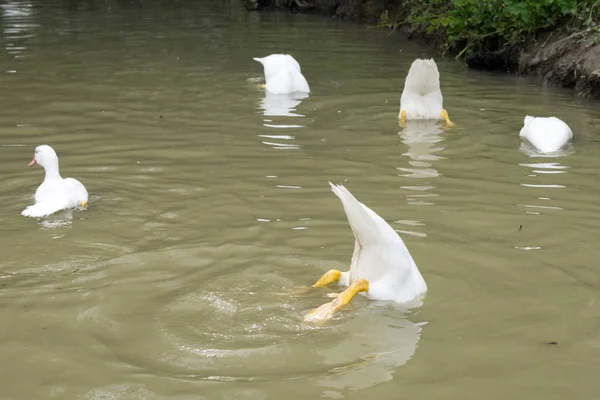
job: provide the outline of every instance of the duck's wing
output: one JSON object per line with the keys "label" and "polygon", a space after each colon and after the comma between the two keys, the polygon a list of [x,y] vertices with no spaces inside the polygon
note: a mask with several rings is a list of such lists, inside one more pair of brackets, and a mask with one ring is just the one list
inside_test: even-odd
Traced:
{"label": "duck's wing", "polygon": [[299,71],[291,70],[283,70],[277,74],[268,79],[267,78],[266,87],[267,91],[276,94],[285,94],[299,92],[309,93],[310,91],[309,85],[303,75]]}
{"label": "duck's wing", "polygon": [[68,198],[66,201],[67,205],[67,208],[82,206],[82,202],[87,203],[88,199],[88,193],[86,189],[83,184],[79,181],[73,178],[67,178],[63,180],[64,192]]}
{"label": "duck's wing", "polygon": [[556,135],[568,140],[572,138],[573,134],[571,129],[565,122],[558,118],[554,117],[550,117],[547,122],[549,126],[548,129],[553,131]]}
{"label": "duck's wing", "polygon": [[292,72],[294,83],[294,91],[298,92],[309,93],[310,93],[310,88],[308,83],[306,79],[300,71],[295,71],[297,72]]}
{"label": "duck's wing", "polygon": [[524,124],[520,131],[519,135],[520,137],[528,139],[532,131],[533,123],[535,119],[536,118],[528,115],[524,117]]}

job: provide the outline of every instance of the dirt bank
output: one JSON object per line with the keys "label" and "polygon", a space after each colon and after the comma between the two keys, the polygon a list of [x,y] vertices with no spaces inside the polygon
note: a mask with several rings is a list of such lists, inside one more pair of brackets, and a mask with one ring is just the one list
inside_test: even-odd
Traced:
{"label": "dirt bank", "polygon": [[[559,25],[536,40],[532,38],[529,45],[504,47],[494,51],[479,51],[465,56],[465,62],[470,68],[490,70],[500,70],[512,73],[541,76],[544,84],[573,88],[577,95],[600,99],[600,31],[596,27],[583,30],[577,33],[562,33],[564,27]],[[245,0],[246,6],[250,10],[264,10],[276,8],[284,9],[294,12],[312,12],[363,23],[395,26],[395,34],[420,39],[441,47],[444,40],[439,31],[430,32],[417,26],[410,27],[393,21],[403,21],[408,14],[409,1],[381,0]]]}
{"label": "dirt bank", "polygon": [[519,59],[519,73],[526,74],[536,74],[542,77],[546,83],[574,89],[578,95],[600,99],[600,33],[591,29],[577,34],[562,35],[554,40],[549,40],[537,46],[532,46],[521,53]]}

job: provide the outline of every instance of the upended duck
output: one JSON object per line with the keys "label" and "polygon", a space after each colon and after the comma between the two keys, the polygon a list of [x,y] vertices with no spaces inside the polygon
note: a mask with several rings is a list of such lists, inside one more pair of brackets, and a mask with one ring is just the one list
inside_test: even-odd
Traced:
{"label": "upended duck", "polygon": [[395,230],[377,214],[359,201],[343,185],[335,185],[330,182],[331,189],[341,201],[351,228],[355,237],[355,246],[349,271],[344,272],[334,269],[327,272],[313,285],[314,288],[324,286],[337,281],[341,285],[349,287],[341,293],[329,295],[335,299],[321,306],[305,315],[305,321],[323,321],[332,317],[335,312],[348,303],[360,292],[365,292],[369,299],[380,300],[391,300],[401,303],[408,302],[427,292],[427,286],[413,259],[404,243]]}
{"label": "upended duck", "polygon": [[406,77],[404,89],[401,96],[399,117],[401,125],[405,125],[407,120],[421,120],[426,119],[433,120],[444,119],[449,126],[454,125],[449,118],[448,113],[443,107],[443,97],[440,88],[440,79],[438,69],[434,59],[415,59],[412,64]]}
{"label": "upended duck", "polygon": [[262,58],[252,58],[263,65],[265,78],[265,84],[260,86],[270,92],[276,94],[281,94],[298,92],[309,93],[310,88],[305,78],[302,74],[300,65],[290,54],[272,54]]}
{"label": "upended duck", "polygon": [[529,142],[539,151],[543,153],[550,153],[558,151],[572,139],[573,134],[569,126],[561,120],[555,117],[538,117],[526,116],[524,119],[524,125],[520,132],[519,136]]}
{"label": "upended duck", "polygon": [[30,167],[38,164],[45,169],[45,179],[35,192],[35,204],[28,206],[21,214],[28,217],[42,217],[50,215],[60,210],[86,206],[88,199],[88,193],[85,187],[78,180],[71,178],[61,178],[59,171],[59,164],[57,155],[53,148],[47,145],[41,145],[36,147],[33,159],[29,164]]}

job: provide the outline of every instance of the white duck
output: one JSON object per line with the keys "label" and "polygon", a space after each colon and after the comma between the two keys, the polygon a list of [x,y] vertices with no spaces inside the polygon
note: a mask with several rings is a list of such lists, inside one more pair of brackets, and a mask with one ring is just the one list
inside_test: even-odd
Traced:
{"label": "white duck", "polygon": [[342,285],[349,286],[346,290],[339,294],[335,295],[335,299],[308,313],[305,317],[305,321],[321,321],[329,319],[338,309],[347,304],[360,292],[366,292],[368,298],[376,300],[391,300],[401,303],[407,302],[427,292],[427,286],[408,250],[404,243],[394,229],[372,210],[360,202],[343,186],[330,183],[333,192],[338,196],[342,203],[355,238],[355,246],[349,271],[343,272],[333,269],[324,274],[312,287],[319,287],[337,281]]}
{"label": "white duck", "polygon": [[539,151],[543,153],[551,153],[559,150],[572,139],[573,133],[567,124],[561,120],[555,117],[538,117],[526,116],[524,119],[524,125],[520,132],[519,136],[529,142]]}
{"label": "white duck", "polygon": [[35,204],[28,206],[22,213],[23,216],[34,217],[41,217],[49,215],[61,210],[66,209],[86,206],[88,199],[88,193],[86,189],[78,180],[71,178],[67,178],[63,179],[60,175],[58,158],[54,150],[49,145],[41,145],[36,147],[33,159],[28,165],[31,166],[38,164],[45,169],[45,179],[35,192]]}
{"label": "white duck", "polygon": [[415,59],[412,64],[406,77],[404,89],[401,96],[399,118],[402,125],[406,124],[407,119],[434,119],[432,120],[444,119],[449,126],[455,125],[450,120],[447,112],[443,107],[443,97],[440,88],[440,83],[439,72],[436,64],[433,59]]}
{"label": "white duck", "polygon": [[285,54],[273,54],[262,58],[252,58],[256,61],[261,63],[264,68],[265,84],[261,86],[269,92],[276,94],[299,92],[309,93],[310,89],[305,77],[302,75],[300,65],[291,55]]}

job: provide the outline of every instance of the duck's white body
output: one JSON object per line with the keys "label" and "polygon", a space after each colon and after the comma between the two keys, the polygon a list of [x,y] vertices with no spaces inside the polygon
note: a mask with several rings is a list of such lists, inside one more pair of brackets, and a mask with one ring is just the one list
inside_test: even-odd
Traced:
{"label": "duck's white body", "polygon": [[300,65],[291,55],[285,54],[273,54],[266,57],[260,58],[252,58],[256,61],[261,63],[264,67],[265,83],[265,89],[269,92],[277,94],[291,93],[298,92],[309,93],[310,89],[305,77],[302,75]]}
{"label": "duck's white body", "polygon": [[59,171],[58,157],[52,148],[46,145],[41,145],[36,148],[35,155],[30,165],[40,164],[45,170],[45,179],[35,192],[35,204],[28,206],[22,213],[23,216],[32,217],[42,217],[50,215],[61,210],[86,206],[88,199],[88,193],[85,187],[78,180],[71,178],[61,178]]}
{"label": "duck's white body", "polygon": [[377,214],[359,201],[343,186],[330,183],[332,190],[342,202],[347,218],[355,237],[355,247],[349,272],[342,272],[339,282],[343,285],[347,286],[360,279],[366,279],[369,283],[367,294],[369,298],[377,300],[391,300],[401,303],[407,302],[427,292],[427,286],[413,259],[404,243],[395,230]]}
{"label": "duck's white body", "polygon": [[410,120],[423,119],[442,119],[443,101],[443,97],[440,88],[440,81],[439,72],[436,64],[433,59],[416,59],[412,64],[406,77],[404,89],[401,96],[399,117],[401,117],[403,109],[406,111],[406,119]]}
{"label": "duck's white body", "polygon": [[551,153],[559,150],[572,139],[573,133],[567,124],[561,120],[555,117],[538,117],[526,116],[524,120],[524,125],[520,132],[519,136],[529,142],[539,151],[543,153]]}

